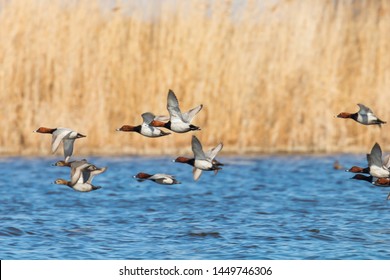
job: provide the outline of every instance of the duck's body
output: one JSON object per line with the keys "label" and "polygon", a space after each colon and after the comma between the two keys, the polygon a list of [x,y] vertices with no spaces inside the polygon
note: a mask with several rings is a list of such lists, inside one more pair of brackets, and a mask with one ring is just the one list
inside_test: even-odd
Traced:
{"label": "duck's body", "polygon": [[41,127],[36,130],[33,132],[52,134],[52,142],[51,146],[52,150],[52,154],[56,152],[61,142],[63,143],[65,162],[68,162],[73,153],[74,142],[76,139],[86,137],[85,135],[79,133],[68,128],[51,128]]}
{"label": "duck's body", "polygon": [[54,184],[58,184],[65,185],[75,190],[75,191],[84,192],[88,192],[102,188],[99,186],[95,186],[89,183],[77,183],[73,185],[72,186],[71,182],[63,179],[57,179]]}
{"label": "duck's body", "polygon": [[[179,157],[178,157],[172,162],[184,163],[188,164],[192,166],[194,166],[195,160],[195,158],[189,158],[181,156]],[[214,159],[211,161],[213,165],[218,166],[225,166],[222,163],[215,159]],[[207,157],[207,152],[206,155]]]}
{"label": "duck's body", "polygon": [[198,106],[183,114],[180,109],[178,100],[176,96],[172,90],[169,90],[168,94],[167,103],[167,109],[169,113],[169,121],[165,123],[159,120],[156,120],[151,124],[157,127],[164,127],[168,129],[177,133],[184,133],[190,131],[196,130],[200,130],[200,128],[190,123],[195,116],[203,107],[203,105]]}
{"label": "duck's body", "polygon": [[155,120],[155,116],[152,113],[148,112],[143,114],[142,113],[143,122],[141,125],[135,126],[128,125],[124,125],[120,128],[116,129],[118,131],[132,132],[136,132],[144,136],[153,138],[165,136],[171,134],[158,128],[151,125],[151,123]]}
{"label": "duck's body", "polygon": [[136,179],[141,182],[145,180],[150,180],[156,183],[166,185],[180,184],[180,182],[176,180],[174,176],[166,174],[160,174],[160,173],[152,175],[145,173],[141,172],[136,175],[132,177],[136,178]]}
{"label": "duck's body", "polygon": [[222,150],[223,144],[221,143],[207,152],[205,153],[202,148],[202,146],[200,142],[195,135],[192,138],[192,149],[194,154],[194,158],[180,157],[176,158],[173,162],[185,163],[190,165],[194,167],[193,170],[193,177],[195,181],[199,179],[203,171],[213,171],[216,175],[223,165],[223,164],[215,159],[216,155]]}
{"label": "duck's body", "polygon": [[337,115],[338,118],[350,118],[361,124],[366,125],[377,125],[381,126],[381,124],[385,124],[386,122],[381,120],[375,115],[371,109],[366,106],[362,104],[357,104],[359,107],[359,111],[355,113],[353,113],[343,112]]}

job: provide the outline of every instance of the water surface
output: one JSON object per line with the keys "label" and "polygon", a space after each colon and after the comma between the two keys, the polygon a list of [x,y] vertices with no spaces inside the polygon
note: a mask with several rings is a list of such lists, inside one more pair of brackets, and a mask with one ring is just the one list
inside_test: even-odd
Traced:
{"label": "water surface", "polygon": [[[326,156],[231,157],[219,158],[225,164],[224,169],[215,176],[211,172],[204,173],[198,182],[192,181],[192,169],[189,165],[174,163],[167,157],[96,157],[88,159],[98,166],[109,166],[107,172],[94,178],[94,184],[102,186],[99,190],[87,193],[82,193],[51,183],[57,178],[69,179],[69,168],[50,166],[59,158],[0,158],[1,177],[0,184],[0,259],[7,259],[342,259],[390,259],[390,201],[385,200],[390,189],[374,187],[367,182],[350,180],[351,174],[333,168],[333,161],[338,160],[347,167],[366,164],[364,155]],[[147,181],[139,183],[131,177],[141,171],[151,173],[167,173],[175,175],[183,184],[171,186],[160,185]]]}

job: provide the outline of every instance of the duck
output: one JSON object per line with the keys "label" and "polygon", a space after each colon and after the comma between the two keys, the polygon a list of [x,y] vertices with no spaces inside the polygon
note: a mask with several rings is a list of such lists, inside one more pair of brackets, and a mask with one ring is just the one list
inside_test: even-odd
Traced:
{"label": "duck", "polygon": [[141,172],[133,176],[135,178],[140,182],[141,182],[145,180],[150,180],[156,183],[166,185],[181,184],[181,182],[177,181],[174,176],[166,174],[161,174],[159,173],[151,175],[147,173]]}
{"label": "duck", "polygon": [[52,153],[56,152],[61,142],[63,143],[63,148],[65,160],[65,162],[68,162],[73,153],[73,149],[75,140],[77,139],[86,137],[86,136],[71,129],[59,127],[60,128],[55,128],[39,127],[38,129],[33,131],[34,132],[39,133],[52,134],[52,141],[51,145]]}
{"label": "duck", "polygon": [[350,118],[361,124],[366,125],[377,125],[381,126],[381,124],[385,124],[386,122],[381,120],[375,115],[371,109],[366,106],[362,104],[357,104],[359,107],[359,111],[355,113],[342,112],[337,115],[338,118]]}
{"label": "duck", "polygon": [[141,115],[143,120],[143,122],[141,125],[135,126],[128,125],[124,125],[116,130],[117,131],[132,132],[136,132],[144,136],[152,138],[160,137],[169,135],[171,133],[163,131],[157,127],[151,125],[152,122],[156,120],[158,122],[162,122],[157,118],[156,118],[154,114],[150,112],[146,112]]}
{"label": "duck", "polygon": [[72,180],[74,177],[73,183],[75,183],[75,180],[79,177],[75,177],[75,173],[78,167],[85,164],[90,164],[87,167],[82,169],[81,174],[83,181],[84,181],[88,183],[92,183],[92,180],[95,176],[105,172],[108,168],[109,167],[104,167],[100,168],[95,166],[96,165],[89,163],[86,159],[82,159],[84,160],[68,162],[62,161],[58,161],[54,164],[52,165],[62,167],[66,166],[71,168],[71,176]]}
{"label": "duck", "polygon": [[338,160],[336,160],[335,162],[334,160],[333,167],[335,170],[339,170],[344,169],[342,165],[340,164]]}
{"label": "duck", "polygon": [[174,162],[185,163],[193,166],[193,178],[196,182],[200,177],[203,171],[212,171],[216,174],[223,168],[219,167],[224,165],[215,159],[216,155],[221,151],[223,147],[223,143],[220,143],[215,147],[211,149],[205,153],[203,150],[201,143],[197,137],[193,134],[191,143],[193,152],[194,158],[179,157],[174,160]]}
{"label": "duck", "polygon": [[202,104],[192,109],[185,113],[182,113],[180,109],[178,100],[174,92],[170,88],[168,92],[167,103],[167,109],[169,113],[169,122],[164,122],[160,120],[153,120],[155,121],[151,124],[156,127],[164,127],[174,132],[179,133],[185,133],[190,131],[201,130],[198,126],[193,125],[191,122],[197,113],[203,108]]}
{"label": "duck", "polygon": [[[71,164],[72,171],[71,169],[71,179],[70,181],[63,179],[55,179],[54,184],[65,185],[77,191],[82,192],[88,192],[99,189],[102,187],[92,185],[92,180],[94,176],[101,173],[105,171],[101,171],[100,169],[98,173],[92,173],[98,170],[88,170],[93,165],[89,163],[81,161],[77,161]],[[88,174],[89,171],[89,176]]]}
{"label": "duck", "polygon": [[382,151],[380,145],[377,143],[375,143],[371,150],[370,154],[367,154],[367,158],[369,170],[369,174],[374,177],[377,178],[388,178],[390,175],[390,169],[389,171],[390,163],[390,157],[389,155],[384,158],[384,160],[382,160]]}
{"label": "duck", "polygon": [[[222,142],[215,147],[205,152],[206,157],[210,159],[211,159],[212,164],[216,166],[224,166],[224,164],[215,159],[216,154],[222,149]],[[195,158],[190,158],[186,157],[180,156],[173,160],[173,162],[184,163],[194,166],[195,160]],[[216,173],[218,172],[218,169],[217,169],[213,171]]]}
{"label": "duck", "polygon": [[344,170],[347,172],[355,173],[359,173],[370,174],[370,168],[368,167],[363,167],[365,168],[357,166],[352,166],[351,168]]}

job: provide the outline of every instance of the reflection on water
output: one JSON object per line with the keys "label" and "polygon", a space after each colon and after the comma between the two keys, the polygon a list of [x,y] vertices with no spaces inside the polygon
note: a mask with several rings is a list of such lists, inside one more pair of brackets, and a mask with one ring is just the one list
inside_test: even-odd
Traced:
{"label": "reflection on water", "polygon": [[[69,169],[51,166],[55,158],[8,158],[0,160],[2,172],[0,183],[0,209],[1,213],[0,236],[1,246],[0,259],[390,259],[390,201],[385,200],[389,189],[371,186],[368,182],[350,180],[351,174],[332,168],[335,160],[346,166],[365,165],[364,156],[324,156],[308,156],[220,158],[225,164],[224,169],[215,176],[210,172],[205,172],[197,183],[192,180],[192,170],[190,166],[171,162],[171,158],[130,157],[120,158],[90,158],[89,160],[99,166],[109,166],[107,172],[95,178],[94,183],[103,189],[88,193],[79,193],[65,186],[56,185],[52,183],[56,178],[69,178]],[[141,171],[151,173],[167,173],[175,175],[183,184],[171,186],[159,185],[149,181],[139,183],[131,177]]]}

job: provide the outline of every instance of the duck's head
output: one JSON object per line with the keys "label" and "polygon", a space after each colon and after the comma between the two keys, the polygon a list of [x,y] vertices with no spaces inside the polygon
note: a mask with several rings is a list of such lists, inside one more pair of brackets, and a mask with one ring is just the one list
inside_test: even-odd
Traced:
{"label": "duck's head", "polygon": [[351,113],[343,112],[340,113],[335,117],[340,118],[351,118]]}
{"label": "duck's head", "polygon": [[66,166],[70,166],[70,163],[68,162],[66,162],[62,160],[58,161],[52,165],[55,166],[60,166],[61,167]]}
{"label": "duck's head", "polygon": [[61,185],[68,185],[68,181],[63,179],[57,179],[53,182],[56,184]]}
{"label": "duck's head", "polygon": [[184,157],[178,157],[174,160],[173,161],[173,162],[186,163],[188,163],[191,159]]}
{"label": "duck's head", "polygon": [[147,179],[152,176],[152,175],[145,173],[141,172],[133,176],[134,178],[143,180],[146,179]]}
{"label": "duck's head", "polygon": [[353,166],[349,169],[345,170],[346,172],[357,173],[361,173],[363,172],[363,168],[357,166]]}
{"label": "duck's head", "polygon": [[56,129],[49,128],[45,127],[39,127],[39,128],[33,131],[33,132],[40,133],[53,133]]}
{"label": "duck's head", "polygon": [[118,131],[135,131],[135,127],[130,125],[123,125],[123,126],[115,130]]}

